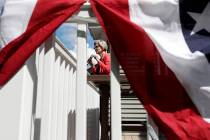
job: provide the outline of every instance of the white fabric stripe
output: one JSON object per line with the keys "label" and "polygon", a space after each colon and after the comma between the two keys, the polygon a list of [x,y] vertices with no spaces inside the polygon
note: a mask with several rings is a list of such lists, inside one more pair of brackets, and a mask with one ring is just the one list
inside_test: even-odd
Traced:
{"label": "white fabric stripe", "polygon": [[1,0],[0,3],[0,17],[2,14],[3,9],[5,2],[5,0]]}
{"label": "white fabric stripe", "polygon": [[1,17],[0,18],[0,43],[2,47],[9,43],[9,42],[13,40],[19,36],[26,31],[28,24],[37,1],[38,0],[6,0],[4,7],[4,9]]}
{"label": "white fabric stripe", "polygon": [[144,28],[157,47],[164,61],[168,66],[175,74],[188,93],[191,98],[201,114],[207,121],[210,116],[210,66],[205,56],[200,52],[191,53],[184,39],[181,28],[179,16],[179,0],[129,0],[129,9],[131,21]]}

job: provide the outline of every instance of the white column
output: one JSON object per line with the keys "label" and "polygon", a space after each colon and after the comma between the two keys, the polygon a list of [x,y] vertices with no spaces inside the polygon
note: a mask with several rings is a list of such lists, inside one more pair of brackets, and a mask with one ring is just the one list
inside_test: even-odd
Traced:
{"label": "white column", "polygon": [[36,60],[37,59],[36,65],[37,67],[37,90],[36,105],[36,111],[35,115],[36,119],[39,118],[39,119],[41,118],[42,110],[42,93],[44,77],[43,74],[44,76],[44,65],[45,49],[45,43],[43,43],[37,50],[36,54],[37,56]]}
{"label": "white column", "polygon": [[159,140],[159,135],[158,137],[159,133],[158,135],[159,131],[158,133],[158,128],[150,116],[148,114],[147,121],[147,140]]}
{"label": "white column", "polygon": [[78,24],[78,35],[77,33],[78,38],[77,57],[77,66],[76,89],[76,140],[86,140],[87,134],[87,122],[86,105],[86,86],[87,80],[86,61],[86,49],[87,51],[86,44],[86,35],[87,25],[85,24]]}
{"label": "white column", "polygon": [[52,114],[52,125],[51,136],[51,140],[57,140],[56,138],[57,126],[58,126],[57,124],[58,118],[57,114],[58,110],[58,105],[59,103],[58,98],[60,93],[59,91],[59,87],[60,81],[59,83],[60,73],[60,69],[61,57],[59,56],[57,56],[55,61],[54,68],[54,81],[52,82],[54,82],[53,86],[54,84],[53,90],[53,94],[52,109],[53,107]]}
{"label": "white column", "polygon": [[72,112],[72,104],[71,106],[72,102],[73,97],[74,99],[73,94],[73,82],[76,82],[74,81],[73,80],[73,67],[74,66],[70,65],[69,76],[68,91],[68,109],[67,111],[68,115],[67,113],[68,118],[67,127],[67,140],[71,140],[72,134],[72,129],[74,129],[74,126],[71,121],[72,115],[71,116]]}
{"label": "white column", "polygon": [[63,99],[64,93],[63,95],[64,91],[63,93],[64,89],[64,80],[65,74],[64,76],[65,70],[65,62],[62,57],[61,61],[60,74],[59,85],[59,89],[58,104],[58,110],[57,114],[58,118],[57,123],[57,140],[62,140],[62,127],[63,111]]}
{"label": "white column", "polygon": [[68,91],[68,87],[69,83],[70,79],[69,81],[70,75],[69,71],[70,67],[70,63],[69,65],[68,63],[65,69],[65,77],[64,90],[64,94],[63,98],[64,102],[63,107],[63,123],[62,121],[63,125],[63,129],[62,140],[67,140],[67,127],[68,111],[68,93],[69,95]]}
{"label": "white column", "polygon": [[73,75],[72,82],[72,87],[71,102],[71,110],[70,125],[70,135],[71,139],[69,140],[75,140],[76,138],[76,68],[73,69],[72,77]]}
{"label": "white column", "polygon": [[45,52],[43,78],[42,97],[42,103],[41,122],[41,137],[40,135],[41,140],[51,140],[51,133],[50,135],[51,129],[51,118],[52,118],[51,114],[52,108],[51,103],[52,105],[53,86],[54,68],[55,54],[54,47],[53,47],[55,43],[54,37],[51,37],[46,41],[45,46]]}
{"label": "white column", "polygon": [[72,112],[72,105],[73,91],[73,82],[76,82],[74,81],[73,80],[73,67],[71,64],[69,74],[69,81],[68,96],[68,114],[71,110]]}
{"label": "white column", "polygon": [[111,101],[111,140],[121,140],[122,138],[121,118],[121,93],[120,89],[119,72],[119,65],[114,54],[112,50],[111,51],[111,95],[110,93]]}

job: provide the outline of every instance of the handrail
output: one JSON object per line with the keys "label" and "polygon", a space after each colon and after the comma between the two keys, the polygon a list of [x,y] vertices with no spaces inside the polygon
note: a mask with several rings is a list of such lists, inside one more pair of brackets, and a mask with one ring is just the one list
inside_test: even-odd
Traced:
{"label": "handrail", "polygon": [[55,49],[57,53],[58,53],[70,62],[75,69],[76,67],[76,63],[77,61],[75,57],[66,49],[61,41],[57,38],[56,39],[56,43],[58,44],[55,45]]}

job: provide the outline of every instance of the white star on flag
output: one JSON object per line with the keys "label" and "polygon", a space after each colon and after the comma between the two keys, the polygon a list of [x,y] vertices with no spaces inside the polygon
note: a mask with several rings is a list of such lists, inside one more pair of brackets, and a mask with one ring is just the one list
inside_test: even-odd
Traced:
{"label": "white star on flag", "polygon": [[196,22],[196,23],[191,33],[191,35],[193,35],[199,31],[203,29],[204,29],[209,32],[210,32],[210,2],[209,2],[203,12],[204,13],[199,14],[201,13],[197,13],[189,12],[188,13]]}

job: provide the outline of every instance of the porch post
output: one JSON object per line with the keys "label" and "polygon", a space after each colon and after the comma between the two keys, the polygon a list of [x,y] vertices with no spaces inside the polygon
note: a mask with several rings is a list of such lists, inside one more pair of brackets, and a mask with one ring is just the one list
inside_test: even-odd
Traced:
{"label": "porch post", "polygon": [[100,115],[101,131],[101,140],[109,140],[109,103],[110,89],[110,85],[108,85],[109,83],[107,84],[101,84],[99,87],[101,96],[100,97]]}
{"label": "porch post", "polygon": [[111,50],[111,95],[110,93],[111,101],[111,140],[121,140],[122,138],[121,118],[121,93],[120,88],[119,71],[119,65],[113,52],[113,50]]}
{"label": "porch post", "polygon": [[147,119],[147,140],[159,140],[159,135],[158,128],[150,116],[148,114]]}
{"label": "porch post", "polygon": [[86,49],[87,51],[86,35],[87,25],[85,24],[78,24],[78,30],[77,37],[78,35],[77,45],[78,43],[77,50],[77,66],[76,73],[77,71],[76,82],[76,140],[86,140],[87,136],[87,123],[86,104],[86,89],[87,79],[86,60]]}

